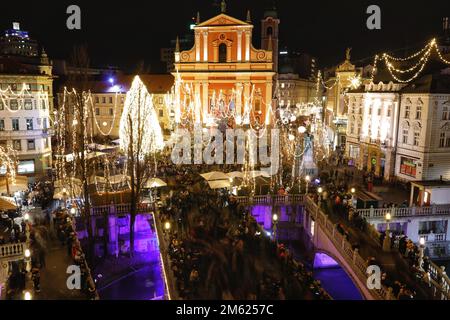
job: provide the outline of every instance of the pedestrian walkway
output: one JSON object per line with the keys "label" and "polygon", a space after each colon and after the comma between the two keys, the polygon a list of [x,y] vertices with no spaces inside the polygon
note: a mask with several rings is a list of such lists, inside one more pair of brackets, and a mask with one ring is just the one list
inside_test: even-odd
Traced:
{"label": "pedestrian walkway", "polygon": [[[43,300],[86,300],[87,296],[82,291],[77,289],[71,290],[67,288],[67,280],[70,274],[66,273],[68,267],[74,264],[71,256],[69,256],[66,245],[62,245],[61,243],[56,237],[54,230],[48,230],[48,236],[45,245],[46,252],[45,257],[45,264],[40,271],[40,292],[34,292],[34,299]],[[35,222],[40,221],[45,221],[46,215],[44,211],[39,206],[30,210],[30,214],[31,220]]]}
{"label": "pedestrian walkway", "polygon": [[69,265],[74,264],[71,257],[68,255],[66,246],[62,246],[58,241],[52,239],[47,247],[48,249],[45,266],[41,271],[41,292],[35,294],[35,299],[44,300],[86,300],[87,298],[85,294],[79,290],[76,289],[72,290],[68,289],[66,282],[70,274],[65,273]]}

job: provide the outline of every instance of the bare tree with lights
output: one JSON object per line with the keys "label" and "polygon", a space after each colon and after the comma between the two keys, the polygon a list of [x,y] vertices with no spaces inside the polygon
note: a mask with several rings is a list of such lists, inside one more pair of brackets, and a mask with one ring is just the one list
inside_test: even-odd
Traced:
{"label": "bare tree with lights", "polygon": [[77,177],[82,181],[83,205],[82,216],[86,226],[88,235],[88,259],[94,258],[94,241],[91,217],[91,207],[88,177],[89,177],[88,167],[86,156],[86,152],[88,144],[88,129],[89,95],[89,79],[88,70],[90,61],[86,46],[75,46],[71,55],[71,65],[75,71],[69,77],[68,84],[71,89],[68,93],[67,106],[72,118],[72,123],[68,123],[66,133],[73,138],[71,139],[66,136],[66,142],[72,141],[68,146],[72,152],[74,158],[73,159],[72,175]]}
{"label": "bare tree with lights", "polygon": [[129,181],[131,192],[130,225],[130,255],[134,255],[135,223],[139,204],[141,199],[141,193],[147,181],[156,172],[155,157],[156,152],[162,149],[164,145],[162,133],[152,101],[152,97],[148,92],[146,87],[139,77],[140,76],[136,76],[126,96],[124,107],[120,123],[119,135],[120,137],[120,146],[127,157],[126,164],[126,173],[129,177]]}

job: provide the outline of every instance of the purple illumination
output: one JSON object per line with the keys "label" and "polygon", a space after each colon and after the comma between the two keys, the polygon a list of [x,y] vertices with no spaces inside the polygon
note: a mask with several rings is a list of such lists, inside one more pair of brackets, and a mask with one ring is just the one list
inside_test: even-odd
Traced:
{"label": "purple illumination", "polygon": [[112,77],[111,76],[108,80],[111,85],[114,84],[114,78]]}
{"label": "purple illumination", "polygon": [[314,268],[320,269],[323,268],[334,268],[339,266],[337,262],[331,257],[324,253],[316,253],[314,260]]}

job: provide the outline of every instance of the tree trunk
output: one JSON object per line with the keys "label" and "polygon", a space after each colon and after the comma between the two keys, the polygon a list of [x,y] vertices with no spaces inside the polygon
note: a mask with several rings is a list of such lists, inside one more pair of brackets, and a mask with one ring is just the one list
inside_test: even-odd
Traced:
{"label": "tree trunk", "polygon": [[137,210],[136,199],[135,200],[133,196],[131,200],[132,201],[130,211],[130,257],[133,257],[134,253],[134,248],[135,248],[134,244],[135,234],[135,223]]}

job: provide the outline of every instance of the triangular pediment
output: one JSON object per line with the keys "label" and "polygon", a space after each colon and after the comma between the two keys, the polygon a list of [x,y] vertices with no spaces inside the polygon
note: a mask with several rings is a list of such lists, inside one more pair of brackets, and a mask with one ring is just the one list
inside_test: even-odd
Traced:
{"label": "triangular pediment", "polygon": [[223,13],[220,14],[211,18],[210,19],[199,24],[195,27],[219,26],[228,25],[251,25],[248,23],[240,20]]}

